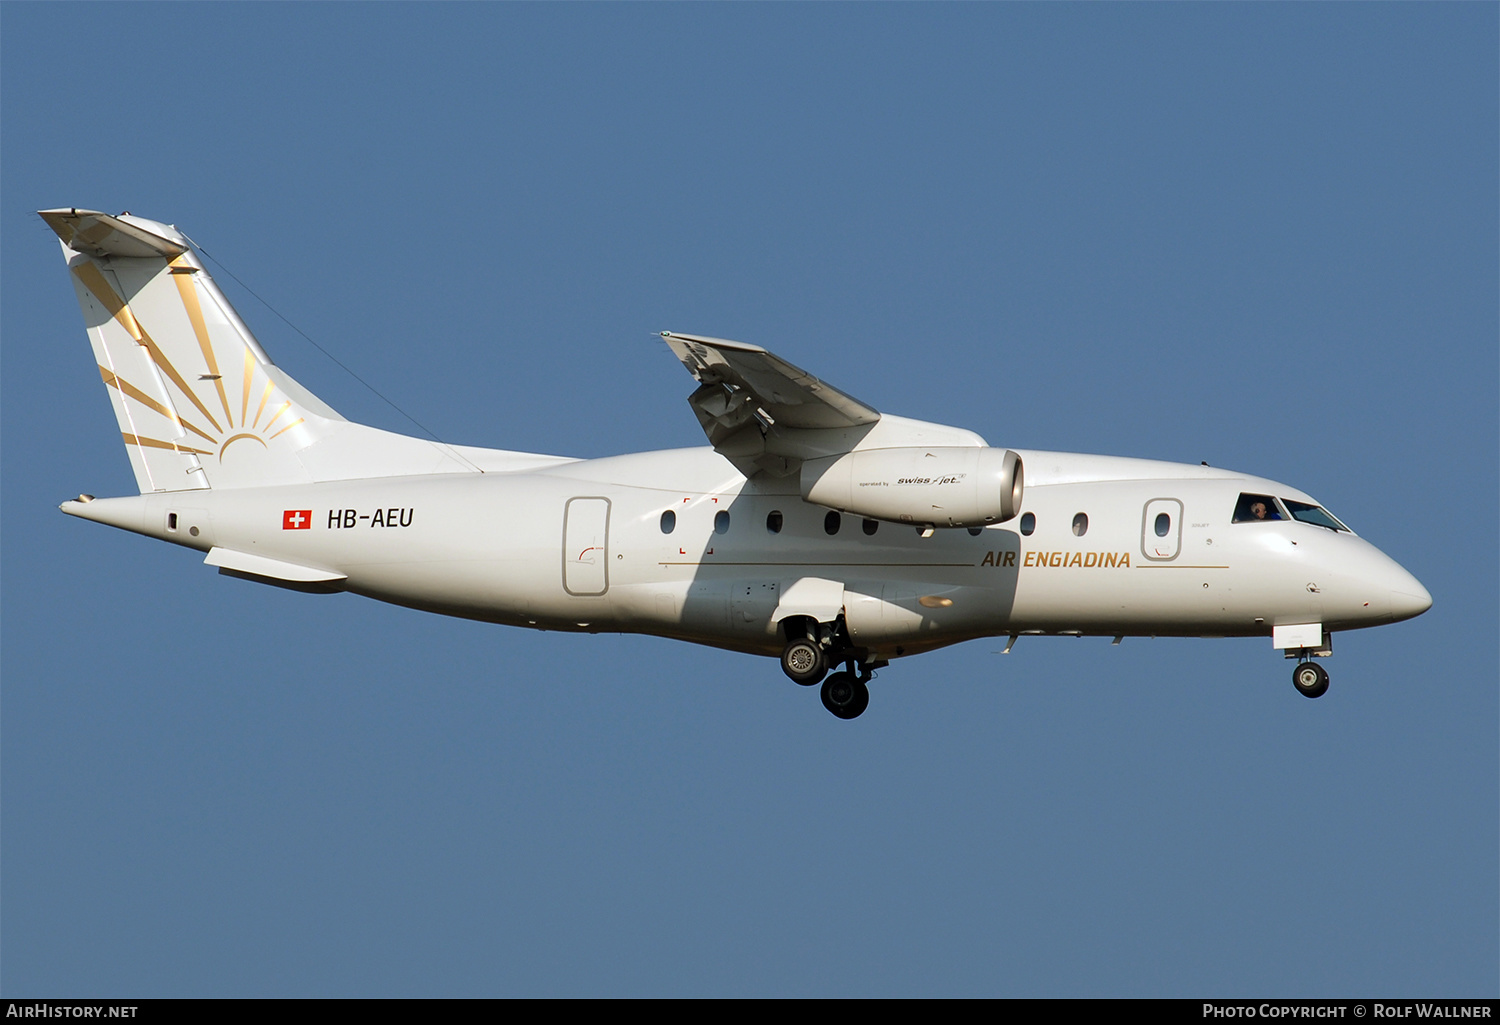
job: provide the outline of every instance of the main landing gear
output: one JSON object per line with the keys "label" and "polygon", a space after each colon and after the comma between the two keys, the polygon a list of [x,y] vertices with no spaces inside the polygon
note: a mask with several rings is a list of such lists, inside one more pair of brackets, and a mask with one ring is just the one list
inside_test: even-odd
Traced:
{"label": "main landing gear", "polygon": [[[811,686],[822,682],[820,694],[824,708],[840,719],[854,719],[864,712],[869,703],[868,681],[873,678],[873,670],[888,664],[884,661],[865,663],[860,660],[868,653],[852,647],[847,641],[841,622],[828,624],[814,622],[810,618],[797,625],[788,625],[790,637],[781,657],[782,667],[787,676],[800,685]],[[844,670],[828,673],[830,666],[842,664],[846,666]]]}
{"label": "main landing gear", "polygon": [[1309,698],[1321,697],[1329,688],[1329,675],[1321,666],[1309,659],[1296,665],[1293,672],[1293,683],[1298,692]]}
{"label": "main landing gear", "polygon": [[853,719],[863,713],[869,704],[869,693],[865,682],[869,677],[860,678],[854,672],[840,671],[829,675],[823,683],[821,690],[821,699],[825,708],[835,716],[842,719]]}
{"label": "main landing gear", "polygon": [[787,676],[800,685],[809,686],[817,684],[824,676],[827,671],[828,663],[824,648],[817,640],[806,638],[792,640],[788,643],[781,656],[782,667]]}

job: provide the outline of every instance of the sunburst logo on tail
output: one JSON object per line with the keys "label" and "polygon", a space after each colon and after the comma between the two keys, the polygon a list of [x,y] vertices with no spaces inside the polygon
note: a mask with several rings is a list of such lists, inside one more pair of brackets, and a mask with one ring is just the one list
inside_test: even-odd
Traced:
{"label": "sunburst logo on tail", "polygon": [[201,456],[213,455],[222,463],[229,448],[238,441],[252,441],[262,446],[304,422],[305,417],[287,418],[293,411],[292,402],[279,395],[275,384],[250,349],[244,346],[244,364],[239,387],[227,384],[216,358],[192,275],[198,270],[180,257],[172,260],[167,268],[176,286],[203,357],[206,371],[197,376],[198,381],[212,381],[218,406],[213,409],[195,391],[92,261],[78,263],[72,270],[79,280],[136,342],[196,413],[181,416],[175,406],[187,409],[180,402],[163,403],[107,366],[98,366],[105,384],[176,424],[184,432],[201,438],[210,448],[195,447],[188,438],[166,440],[122,432],[125,443]]}

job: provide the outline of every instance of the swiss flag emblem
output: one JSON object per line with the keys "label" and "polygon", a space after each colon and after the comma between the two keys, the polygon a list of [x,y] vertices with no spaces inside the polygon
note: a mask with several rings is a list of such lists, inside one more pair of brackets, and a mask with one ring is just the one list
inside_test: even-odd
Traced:
{"label": "swiss flag emblem", "polygon": [[312,519],[310,510],[288,510],[283,512],[283,520],[282,529],[289,530],[310,529]]}

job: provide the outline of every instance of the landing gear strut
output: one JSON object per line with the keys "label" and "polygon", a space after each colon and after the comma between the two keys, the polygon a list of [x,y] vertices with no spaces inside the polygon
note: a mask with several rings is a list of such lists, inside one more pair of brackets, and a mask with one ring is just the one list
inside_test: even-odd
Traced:
{"label": "landing gear strut", "polygon": [[1311,660],[1300,662],[1293,670],[1293,682],[1298,692],[1309,698],[1321,697],[1329,688],[1329,674],[1319,665]]}

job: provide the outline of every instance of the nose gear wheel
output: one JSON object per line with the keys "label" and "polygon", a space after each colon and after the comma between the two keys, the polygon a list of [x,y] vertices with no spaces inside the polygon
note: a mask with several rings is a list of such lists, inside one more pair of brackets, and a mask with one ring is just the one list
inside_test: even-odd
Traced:
{"label": "nose gear wheel", "polygon": [[1310,661],[1298,663],[1293,672],[1293,684],[1300,693],[1309,698],[1321,697],[1329,688],[1329,674],[1317,663]]}

